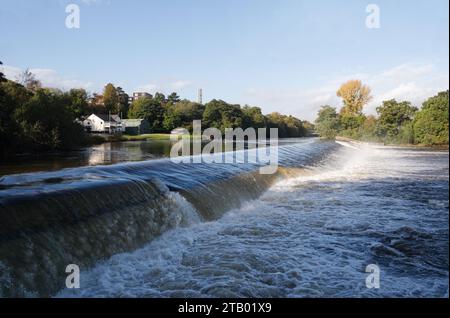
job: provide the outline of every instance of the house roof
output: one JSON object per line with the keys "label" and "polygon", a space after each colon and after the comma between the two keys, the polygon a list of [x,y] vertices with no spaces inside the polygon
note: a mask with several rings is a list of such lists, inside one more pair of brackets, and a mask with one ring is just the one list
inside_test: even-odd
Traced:
{"label": "house roof", "polygon": [[120,117],[116,115],[111,115],[111,116],[108,114],[92,114],[98,117],[104,121],[107,122],[111,121],[112,122],[120,122]]}
{"label": "house roof", "polygon": [[145,119],[122,119],[122,123],[127,127],[131,127],[140,126]]}

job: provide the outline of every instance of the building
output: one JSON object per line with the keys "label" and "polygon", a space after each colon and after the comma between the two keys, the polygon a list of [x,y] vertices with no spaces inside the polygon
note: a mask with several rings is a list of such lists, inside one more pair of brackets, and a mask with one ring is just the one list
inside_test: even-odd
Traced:
{"label": "building", "polygon": [[120,116],[116,115],[100,114],[92,114],[83,121],[83,125],[86,131],[90,132],[101,133],[115,133],[123,131],[122,121]]}
{"label": "building", "polygon": [[126,134],[133,135],[137,135],[149,133],[151,132],[151,128],[149,123],[148,120],[144,119],[122,119],[122,124],[123,130]]}
{"label": "building", "polygon": [[148,97],[150,98],[154,97],[150,94],[146,92],[134,92],[129,98],[129,103],[131,104],[132,102],[144,97]]}
{"label": "building", "polygon": [[203,104],[203,90],[201,87],[198,91],[198,102],[199,104]]}
{"label": "building", "polygon": [[173,129],[171,132],[172,135],[182,135],[190,133],[186,130],[188,129],[182,128],[175,128],[177,129]]}

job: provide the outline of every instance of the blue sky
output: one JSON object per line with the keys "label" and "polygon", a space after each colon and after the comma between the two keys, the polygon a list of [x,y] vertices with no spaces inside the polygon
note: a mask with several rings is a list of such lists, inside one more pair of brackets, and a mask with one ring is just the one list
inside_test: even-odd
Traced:
{"label": "blue sky", "polygon": [[[388,1],[336,0],[151,0],[0,0],[0,59],[4,64],[4,71],[11,80],[23,69],[29,68],[47,85],[67,89],[71,87],[86,87],[90,92],[99,91],[108,82],[121,86],[128,92],[144,90],[168,93],[175,90],[184,98],[195,99],[198,87],[203,87],[205,99],[219,98],[230,102],[260,106],[265,113],[276,111],[312,120],[321,104],[329,104],[340,107],[340,102],[335,93],[341,83],[349,79],[357,78],[372,87],[374,99],[366,110],[370,114],[382,100],[388,98],[407,99],[418,105],[427,97],[449,87],[449,33],[448,0],[411,1],[403,0]],[[67,29],[65,6],[70,3],[79,4],[81,17],[79,29]],[[371,2],[380,7],[380,29],[366,28],[366,7]]]}

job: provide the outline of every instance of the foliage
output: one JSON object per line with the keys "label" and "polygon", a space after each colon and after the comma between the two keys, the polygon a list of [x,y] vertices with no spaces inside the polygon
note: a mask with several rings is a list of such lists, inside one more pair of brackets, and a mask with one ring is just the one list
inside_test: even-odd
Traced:
{"label": "foliage", "polygon": [[125,93],[123,89],[121,87],[117,87],[116,89],[117,97],[117,108],[114,113],[118,113],[122,118],[126,118],[129,108],[129,95]]}
{"label": "foliage", "polygon": [[383,101],[382,106],[377,107],[377,111],[379,118],[377,128],[377,135],[381,137],[385,137],[389,140],[395,139],[395,136],[399,135],[403,125],[411,121],[414,115],[418,108],[412,106],[411,103],[406,101],[402,102],[398,102],[394,99],[386,101]]}
{"label": "foliage", "polygon": [[174,104],[170,102],[167,104],[166,109],[164,116],[164,120],[163,124],[165,131],[170,131],[176,128],[182,127],[186,128],[190,131],[192,131],[192,124],[193,120],[201,120],[206,106],[187,100],[182,100],[184,101],[179,101]]}
{"label": "foliage", "polygon": [[68,92],[67,97],[70,109],[75,117],[76,118],[78,118],[87,113],[88,107],[88,95],[85,89],[72,89]]}
{"label": "foliage", "polygon": [[27,69],[21,73],[17,78],[18,82],[19,83],[28,89],[34,91],[42,87],[40,81],[36,79],[35,75],[28,69]]}
{"label": "foliage", "polygon": [[322,106],[318,113],[318,117],[315,121],[315,128],[317,133],[322,137],[328,139],[332,139],[336,137],[339,131],[340,127],[340,120],[336,110],[337,109],[327,105]]}
{"label": "foliage", "polygon": [[344,106],[341,111],[341,114],[356,115],[361,114],[364,106],[371,100],[372,96],[370,95],[371,89],[367,86],[362,84],[361,80],[350,80],[341,85],[341,86],[337,92],[337,96],[343,99]]}
{"label": "foliage", "polygon": [[253,107],[246,105],[242,108],[243,116],[244,114],[243,123],[243,128],[245,129],[249,127],[252,127],[256,129],[259,128],[263,128],[266,126],[267,122],[266,118],[262,113],[262,112],[261,108],[257,107]]}
{"label": "foliage", "polygon": [[113,84],[109,83],[105,86],[103,94],[103,103],[105,107],[107,112],[109,112],[116,113],[117,111],[119,100],[118,96],[117,91]]}
{"label": "foliage", "polygon": [[87,140],[81,125],[76,122],[76,107],[80,102],[78,91],[63,93],[57,90],[39,88],[34,91],[26,88],[22,85],[11,81],[7,81],[0,84],[0,133],[1,157],[5,157],[14,152],[35,151],[62,149],[71,149],[84,144]]}
{"label": "foliage", "polygon": [[414,130],[416,142],[423,144],[435,145],[436,144],[448,144],[449,128],[449,91],[437,93],[439,94],[430,98],[423,103],[423,107],[416,115],[414,122]]}
{"label": "foliage", "polygon": [[136,118],[140,118],[148,120],[150,124],[152,132],[163,132],[164,130],[163,124],[164,118],[164,114],[165,110],[159,101],[154,98],[148,97],[143,97],[136,100],[132,103],[128,112],[128,118],[132,119]]}
{"label": "foliage", "polygon": [[213,100],[206,104],[205,105],[205,110],[203,114],[203,122],[205,126],[210,127],[214,127],[220,129],[223,133],[225,130],[225,128],[233,128],[242,127],[243,119],[243,114],[241,109],[239,105],[235,105],[229,104],[221,100]]}

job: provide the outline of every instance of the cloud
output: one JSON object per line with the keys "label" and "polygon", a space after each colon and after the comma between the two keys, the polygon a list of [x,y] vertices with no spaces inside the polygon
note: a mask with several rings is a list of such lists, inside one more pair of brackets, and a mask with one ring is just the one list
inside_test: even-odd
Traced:
{"label": "cloud", "polygon": [[192,85],[192,82],[187,80],[177,80],[175,81],[170,82],[164,81],[160,81],[147,84],[139,85],[141,86],[136,87],[135,92],[140,91],[145,92],[154,93],[157,91],[167,94],[168,94],[174,91],[180,92],[182,90]]}
{"label": "cloud", "polygon": [[174,89],[177,90],[185,88],[191,85],[192,83],[191,81],[187,81],[179,80],[180,81],[171,82],[169,86]]}
{"label": "cloud", "polygon": [[400,101],[406,100],[418,107],[429,97],[449,88],[449,76],[447,71],[440,71],[432,64],[418,64],[406,63],[372,73],[364,73],[342,74],[326,81],[322,86],[305,90],[300,88],[296,90],[257,89],[253,88],[244,92],[244,98],[250,100],[252,104],[262,105],[265,112],[279,111],[288,114],[292,114],[302,119],[314,120],[321,105],[329,104],[339,109],[342,105],[341,100],[336,96],[336,92],[340,85],[349,79],[359,79],[372,88],[373,100],[365,107],[364,112],[368,114],[375,114],[377,106],[381,105],[382,101],[395,98]]}
{"label": "cloud", "polygon": [[158,85],[149,83],[151,84],[146,84],[138,86],[135,90],[135,92],[140,92],[155,93],[158,88]]}
{"label": "cloud", "polygon": [[[38,68],[29,69],[41,83],[45,87],[57,88],[63,90],[68,90],[72,88],[83,88],[87,90],[92,88],[94,86],[92,82],[84,82],[79,80],[66,77],[62,76],[56,71],[52,69]],[[16,81],[19,79],[20,75],[24,70],[20,68],[12,66],[3,65],[2,69],[6,77],[11,80]]]}

